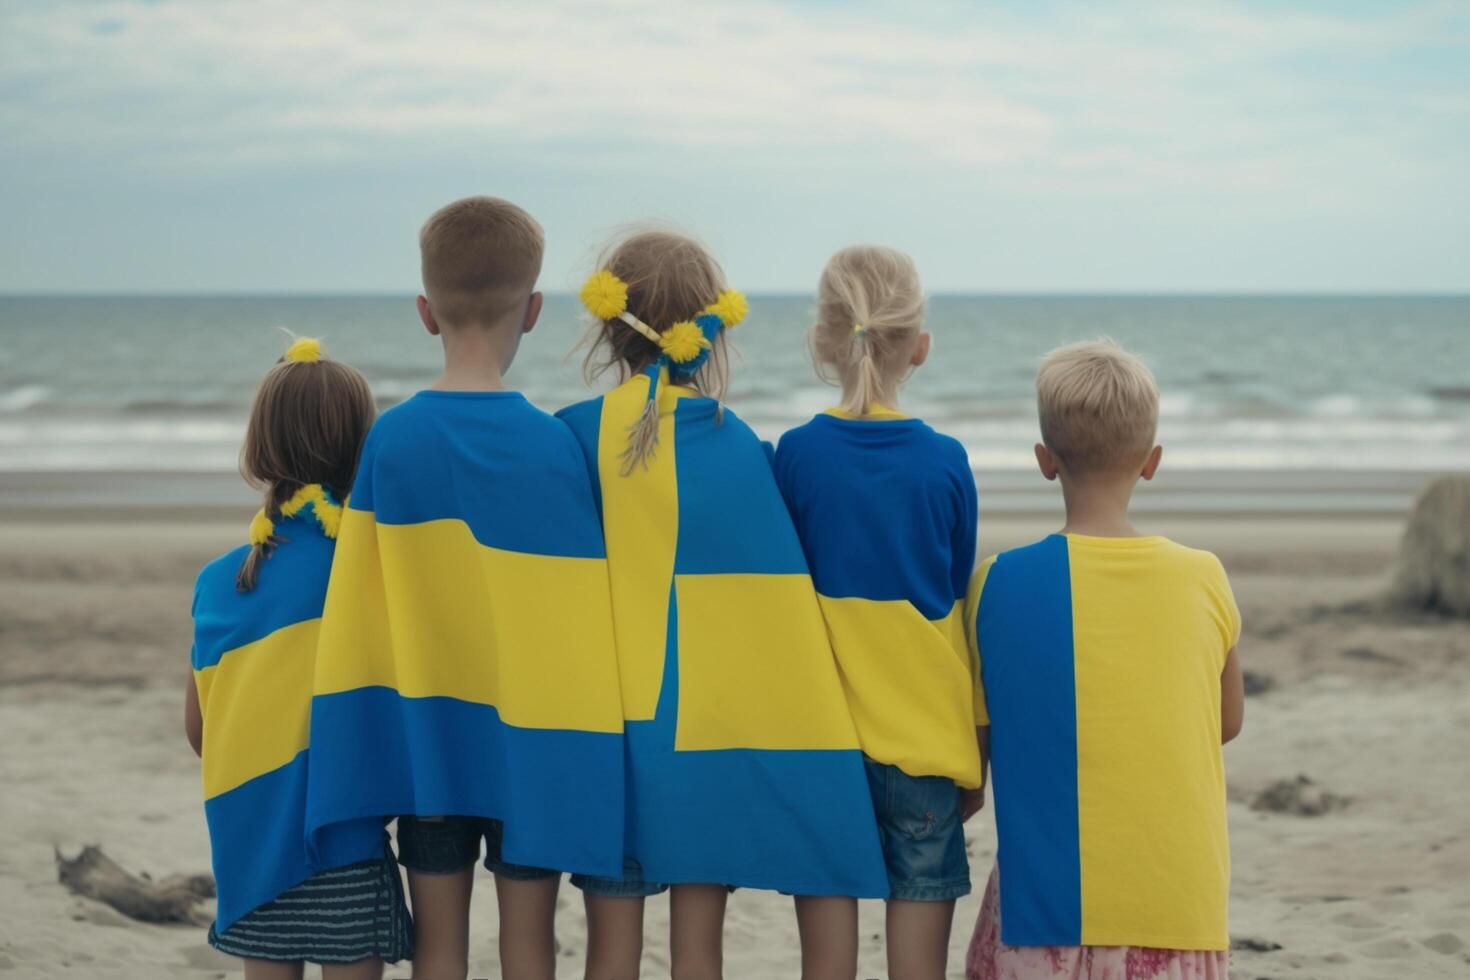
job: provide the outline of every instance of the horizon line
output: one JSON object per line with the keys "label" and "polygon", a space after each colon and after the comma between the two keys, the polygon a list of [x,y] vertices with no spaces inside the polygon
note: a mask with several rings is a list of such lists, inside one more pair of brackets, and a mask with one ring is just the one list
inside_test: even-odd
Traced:
{"label": "horizon line", "polygon": [[[928,298],[1267,298],[1361,298],[1470,299],[1470,288],[1459,290],[1421,289],[1164,289],[937,289],[926,293]],[[245,290],[189,291],[182,290],[76,291],[45,290],[24,292],[0,290],[0,300],[151,299],[336,299],[359,298],[412,298],[422,290]],[[776,298],[811,298],[812,290],[774,288],[746,290],[749,295]],[[543,289],[542,293],[548,297],[575,298],[575,290]]]}

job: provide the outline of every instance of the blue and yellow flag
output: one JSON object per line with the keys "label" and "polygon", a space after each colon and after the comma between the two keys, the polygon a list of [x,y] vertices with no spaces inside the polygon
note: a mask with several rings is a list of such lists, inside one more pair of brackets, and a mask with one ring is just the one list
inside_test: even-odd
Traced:
{"label": "blue and yellow flag", "polygon": [[1002,940],[1011,945],[1115,945],[1200,950],[1228,947],[1229,854],[1221,741],[1220,679],[1228,652],[1239,638],[1240,620],[1225,574],[1216,556],[1157,537],[1111,538],[1057,534],[982,562],[971,587],[971,612],[991,719],[990,739],[998,844]]}
{"label": "blue and yellow flag", "polygon": [[369,435],[342,524],[318,650],[312,718],[313,767],[307,825],[315,844],[334,823],[363,816],[474,815],[504,821],[503,858],[512,863],[607,876],[621,869],[624,799],[622,720],[603,540],[584,460],[566,428],[515,392],[422,392],[380,416]]}
{"label": "blue and yellow flag", "polygon": [[609,559],[628,752],[628,854],[640,862],[645,880],[663,883],[711,883],[779,890],[798,895],[887,896],[888,885],[862,759],[802,551],[772,475],[766,448],[733,413],[683,388],[662,384],[658,388],[659,441],[647,465],[621,474],[628,429],[648,403],[649,381],[640,375],[603,397],[569,407],[560,414],[576,435],[597,478]]}
{"label": "blue and yellow flag", "polygon": [[980,786],[981,770],[974,728],[988,722],[967,640],[962,606],[974,566],[978,512],[975,484],[963,445],[919,420],[884,408],[858,420],[834,410],[784,434],[776,453],[775,472],[808,558],[863,750],[871,758],[915,776],[944,776],[967,788]]}
{"label": "blue and yellow flag", "polygon": [[276,524],[280,544],[262,565],[254,590],[236,592],[236,574],[250,547],[245,545],[209,563],[198,576],[193,607],[195,630],[192,663],[204,724],[202,768],[205,802],[218,895],[216,929],[222,932],[241,917],[319,871],[382,856],[385,838],[382,820],[345,821],[324,837],[315,860],[308,857],[305,841],[308,771],[308,734],[314,657],[334,545],[317,518],[314,502]]}

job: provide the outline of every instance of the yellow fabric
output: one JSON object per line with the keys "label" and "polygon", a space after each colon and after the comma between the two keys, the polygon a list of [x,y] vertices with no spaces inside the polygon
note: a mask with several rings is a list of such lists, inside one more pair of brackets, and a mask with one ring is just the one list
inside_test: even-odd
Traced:
{"label": "yellow fabric", "polygon": [[995,562],[995,555],[982,560],[972,577],[967,593],[962,624],[967,652],[967,663],[971,674],[973,694],[973,711],[976,726],[988,726],[990,722],[981,670],[981,654],[976,633],[976,628],[980,597],[988,574]]}
{"label": "yellow fabric", "polygon": [[203,738],[209,749],[210,765],[204,768],[204,795],[207,800],[288,763],[307,746],[313,663],[320,622],[314,618],[276,630],[261,639],[226,653],[217,664],[195,672],[195,681],[204,721]]}
{"label": "yellow fabric", "polygon": [[[1223,570],[1214,556],[1155,538],[1107,539],[1072,535],[1069,544],[1075,659],[1083,942],[1089,945],[1144,945],[1173,948],[1217,949],[1229,946],[1224,930],[1229,880],[1229,854],[1220,745],[1220,678],[1226,654],[1239,638],[1239,617]],[[1188,856],[1169,861],[1170,875],[1146,875],[1147,854]],[[1159,816],[1176,810],[1205,817],[1162,821]],[[1138,923],[1150,923],[1156,934],[1141,935]]]}
{"label": "yellow fabric", "polygon": [[[438,520],[408,525],[376,524],[373,513],[346,508],[333,573],[332,594],[352,595],[357,616],[341,616],[322,644],[314,687],[318,696],[378,684],[396,689],[404,697],[444,696],[496,706],[503,721],[519,727],[621,732],[622,720],[605,693],[617,680],[600,631],[611,610],[584,606],[602,593],[606,563],[600,559],[557,557],[494,549],[480,544],[462,520]],[[577,595],[580,606],[569,609],[562,596]]]}
{"label": "yellow fabric", "polygon": [[824,413],[839,418],[850,420],[898,420],[911,418],[909,416],[889,407],[874,404],[866,415],[859,416],[839,407],[829,409]]}
{"label": "yellow fabric", "polygon": [[626,475],[620,475],[621,457],[627,442],[627,419],[636,418],[647,399],[646,379],[640,376],[606,394],[598,438],[598,472],[615,476],[601,479],[602,503],[612,605],[625,717],[629,720],[648,720],[654,718],[661,684],[666,643],[669,594],[660,588],[650,588],[648,583],[672,580],[678,529],[678,493],[673,450],[674,412],[679,400],[694,393],[662,382],[659,387],[659,445],[647,462]]}
{"label": "yellow fabric", "polygon": [[[980,763],[973,730],[975,724],[971,698],[965,693],[974,689],[963,634],[963,603],[958,603],[944,620],[929,621],[908,601],[819,596],[841,672],[845,692],[864,753],[876,761],[895,766],[914,776],[941,775],[971,789],[980,785]],[[882,656],[853,656],[853,651],[882,651]]]}
{"label": "yellow fabric", "polygon": [[825,649],[827,643],[809,575],[705,574],[676,577],[679,614],[679,690],[676,750],[755,749],[857,749],[860,743],[840,688],[831,682],[831,663],[817,656],[790,656],[790,650]]}
{"label": "yellow fabric", "polygon": [[280,506],[281,515],[288,517],[296,516],[308,503],[312,506],[314,515],[327,537],[336,538],[340,526],[343,507],[331,501],[320,484],[309,484],[302,487]]}

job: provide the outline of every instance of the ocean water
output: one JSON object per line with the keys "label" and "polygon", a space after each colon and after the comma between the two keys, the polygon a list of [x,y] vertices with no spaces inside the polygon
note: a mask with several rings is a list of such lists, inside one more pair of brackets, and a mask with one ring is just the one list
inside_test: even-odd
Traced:
{"label": "ocean water", "polygon": [[[1470,297],[1227,297],[939,296],[929,306],[935,353],[904,390],[901,407],[963,440],[978,471],[1028,471],[1036,432],[1031,383],[1040,354],[1065,341],[1110,335],[1148,359],[1162,389],[1160,436],[1169,466],[1189,470],[1324,472],[1470,469]],[[418,324],[411,296],[0,299],[0,473],[103,471],[233,471],[253,387],[287,343],[281,329],[322,337],[331,355],[360,367],[385,406],[431,382],[440,366],[440,349]],[[752,317],[733,333],[739,352],[729,404],[768,439],[835,403],[837,393],[814,377],[803,343],[812,308],[808,297],[752,296]],[[552,295],[509,378],[548,411],[588,395],[574,348],[585,328],[573,297]]]}

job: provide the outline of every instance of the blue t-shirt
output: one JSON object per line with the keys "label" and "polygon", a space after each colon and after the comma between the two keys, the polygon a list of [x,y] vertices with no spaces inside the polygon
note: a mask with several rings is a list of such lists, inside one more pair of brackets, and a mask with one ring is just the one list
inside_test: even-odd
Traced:
{"label": "blue t-shirt", "polygon": [[980,768],[973,728],[986,721],[965,636],[962,607],[975,556],[978,507],[974,481],[963,445],[919,420],[885,410],[860,419],[831,411],[783,435],[775,456],[776,477],[799,532],[827,622],[865,754],[915,775],[943,775],[969,787],[980,785]]}

